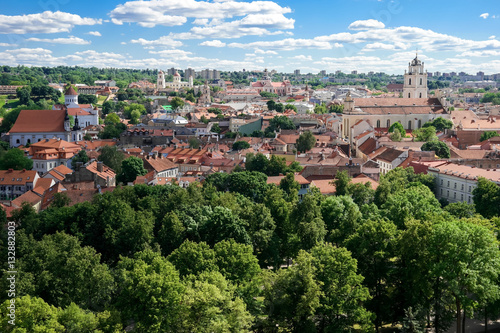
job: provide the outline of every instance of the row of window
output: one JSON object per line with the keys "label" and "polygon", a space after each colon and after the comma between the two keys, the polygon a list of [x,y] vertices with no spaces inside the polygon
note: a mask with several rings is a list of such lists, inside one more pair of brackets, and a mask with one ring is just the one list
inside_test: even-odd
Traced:
{"label": "row of window", "polygon": [[[450,199],[450,192],[448,189],[446,192],[446,198]],[[457,192],[453,192],[453,199],[457,200]],[[464,193],[460,194],[460,201],[464,201]],[[468,203],[471,203],[472,199],[470,198],[472,198],[469,194],[468,199]],[[441,197],[443,197],[444,191],[442,188],[440,191]]]}
{"label": "row of window", "polygon": [[[461,191],[464,191],[465,187],[465,185],[463,184],[461,184]],[[472,186],[470,185],[469,185],[468,190],[469,194],[472,190]],[[444,181],[442,178],[440,181],[440,185],[443,186],[444,182]],[[455,182],[454,183],[454,189],[457,189],[457,184],[459,183]],[[447,184],[448,189],[450,186],[450,182],[448,179]]]}

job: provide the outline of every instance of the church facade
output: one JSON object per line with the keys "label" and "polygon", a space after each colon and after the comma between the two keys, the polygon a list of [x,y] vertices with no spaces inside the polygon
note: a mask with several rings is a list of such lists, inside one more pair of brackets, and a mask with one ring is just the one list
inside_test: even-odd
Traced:
{"label": "church facade", "polygon": [[424,64],[416,56],[409,65],[409,70],[405,74],[405,80],[403,92],[403,98],[352,98],[349,92],[344,101],[344,111],[342,115],[341,136],[348,139],[352,142],[352,127],[359,121],[366,120],[376,131],[386,131],[390,126],[396,122],[402,123],[403,128],[410,131],[421,127],[425,123],[439,117],[450,119],[449,113],[439,98],[428,98],[427,93],[427,73],[424,72]]}
{"label": "church facade", "polygon": [[165,82],[165,74],[161,69],[158,73],[157,80],[157,90],[165,89],[169,88],[170,89],[193,88],[193,77],[191,76],[189,77],[188,82],[182,81],[181,82],[181,77],[179,73],[176,71],[173,76],[173,82]]}

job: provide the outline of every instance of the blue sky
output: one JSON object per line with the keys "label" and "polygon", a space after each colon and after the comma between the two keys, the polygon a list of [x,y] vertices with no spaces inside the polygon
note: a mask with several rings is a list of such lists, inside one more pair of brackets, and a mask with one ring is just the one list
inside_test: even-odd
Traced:
{"label": "blue sky", "polygon": [[186,0],[126,1],[26,0],[28,1],[3,3],[0,20],[0,64],[44,66],[71,65],[105,67],[148,68],[182,68],[232,70],[274,70],[287,73],[299,68],[302,73],[335,72],[336,70],[366,72],[370,71],[402,74],[417,50],[427,69],[432,72],[464,71],[473,74],[481,70],[488,74],[500,73],[500,7],[497,0],[456,1],[442,0],[333,0],[245,1],[219,0],[204,1]]}

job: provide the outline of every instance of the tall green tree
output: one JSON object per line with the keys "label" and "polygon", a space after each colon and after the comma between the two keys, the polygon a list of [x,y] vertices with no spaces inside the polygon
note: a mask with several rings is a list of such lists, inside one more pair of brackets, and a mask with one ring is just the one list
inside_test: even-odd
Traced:
{"label": "tall green tree", "polygon": [[116,279],[120,288],[116,300],[115,306],[122,314],[124,320],[134,320],[136,324],[136,330],[155,333],[170,331],[176,331],[177,325],[183,319],[181,303],[185,288],[181,282],[177,271],[171,263],[159,254],[148,250],[134,254],[134,258],[122,257],[116,268]]}
{"label": "tall green tree", "polygon": [[132,156],[122,161],[121,169],[121,173],[117,176],[118,181],[125,183],[132,182],[139,176],[143,176],[148,172],[144,169],[144,165],[143,160],[134,156]]}
{"label": "tall green tree", "polygon": [[500,298],[500,288],[497,281],[500,270],[500,253],[494,233],[482,226],[461,220],[456,222],[443,222],[435,225],[429,241],[429,250],[432,260],[428,270],[438,285],[439,290],[454,300],[456,319],[456,332],[462,332],[463,311],[473,311],[476,306],[484,301],[493,301]]}
{"label": "tall green tree", "polygon": [[500,216],[500,186],[491,181],[479,176],[476,187],[473,191],[473,199],[476,209],[476,211],[485,217],[490,218],[496,216]]}
{"label": "tall green tree", "polygon": [[117,146],[111,146],[105,145],[100,150],[100,154],[98,160],[115,171],[116,174],[120,174],[122,161],[124,160],[124,154],[118,150]]}
{"label": "tall green tree", "polygon": [[302,134],[299,137],[296,141],[296,145],[297,151],[301,152],[305,152],[308,151],[315,146],[316,142],[316,138],[315,137],[312,133],[311,131],[307,131]]}
{"label": "tall green tree", "polygon": [[346,241],[346,246],[352,253],[353,257],[357,259],[358,263],[359,273],[366,278],[364,284],[369,290],[372,298],[367,305],[367,309],[371,311],[376,315],[375,321],[375,326],[377,330],[382,326],[384,322],[390,322],[392,318],[392,304],[391,295],[394,271],[393,259],[395,252],[395,246],[398,233],[395,225],[389,221],[379,220],[381,221],[367,221],[360,225],[356,232]]}
{"label": "tall green tree", "polygon": [[351,257],[351,253],[344,248],[337,248],[328,243],[315,246],[311,251],[312,259],[312,263],[315,268],[314,275],[321,288],[320,305],[316,313],[319,320],[318,331],[335,332],[350,331],[354,325],[359,325],[363,331],[369,331],[372,325],[371,320],[372,314],[365,309],[364,303],[370,299],[369,291],[362,283],[364,278],[357,272],[357,261]]}

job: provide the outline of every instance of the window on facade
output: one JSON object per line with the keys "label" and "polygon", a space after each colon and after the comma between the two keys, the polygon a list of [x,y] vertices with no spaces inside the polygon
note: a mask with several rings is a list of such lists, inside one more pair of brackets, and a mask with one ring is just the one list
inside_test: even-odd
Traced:
{"label": "window on facade", "polygon": [[411,78],[409,78],[409,85],[411,85]]}
{"label": "window on facade", "polygon": [[380,120],[377,120],[377,128],[380,128]]}
{"label": "window on facade", "polygon": [[441,193],[441,197],[443,194],[443,189],[441,189],[440,191]]}
{"label": "window on facade", "polygon": [[471,203],[471,197],[469,195],[468,199],[468,203]]}
{"label": "window on facade", "polygon": [[421,128],[422,126],[422,121],[420,120],[418,120],[418,128]]}
{"label": "window on facade", "polygon": [[464,188],[464,184],[461,185],[461,189],[463,192]]}
{"label": "window on facade", "polygon": [[421,77],[420,79],[420,85],[424,84],[423,83],[423,79]]}
{"label": "window on facade", "polygon": [[450,181],[447,181],[447,187],[451,186],[450,185]]}
{"label": "window on facade", "polygon": [[409,121],[408,122],[408,129],[411,130],[412,126],[411,122],[412,123],[413,122]]}
{"label": "window on facade", "polygon": [[419,96],[419,98],[422,98],[422,93],[420,93]]}
{"label": "window on facade", "polygon": [[454,192],[454,199],[456,199],[456,194],[458,193]]}
{"label": "window on facade", "polygon": [[19,144],[20,142],[19,138],[18,140],[17,138],[16,143]]}
{"label": "window on facade", "polygon": [[443,185],[443,181],[444,183],[443,179],[441,179],[440,184]]}
{"label": "window on facade", "polygon": [[471,186],[469,186],[469,188],[468,192],[471,192]]}
{"label": "window on facade", "polygon": [[455,190],[457,187],[457,183],[455,181],[454,186]]}
{"label": "window on facade", "polygon": [[390,126],[390,120],[387,120],[387,128],[391,127]]}
{"label": "window on facade", "polygon": [[463,201],[464,197],[463,193],[462,195],[461,193],[461,201]]}
{"label": "window on facade", "polygon": [[411,98],[411,94],[409,92],[408,94],[408,98]]}
{"label": "window on facade", "polygon": [[447,197],[449,197],[449,189],[447,192]]}

